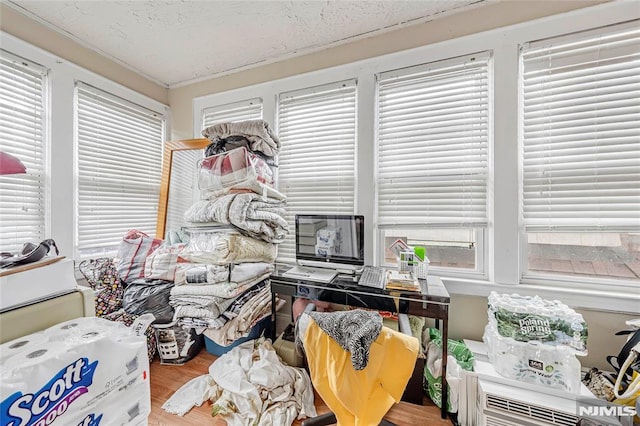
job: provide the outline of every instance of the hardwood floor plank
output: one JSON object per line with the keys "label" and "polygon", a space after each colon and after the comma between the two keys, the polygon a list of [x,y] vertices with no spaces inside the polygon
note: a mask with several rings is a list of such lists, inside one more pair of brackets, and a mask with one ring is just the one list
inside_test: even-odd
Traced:
{"label": "hardwood floor plank", "polygon": [[[209,365],[218,358],[203,350],[196,357],[182,366],[162,365],[157,358],[152,362],[150,370],[151,398],[151,412],[148,425],[159,426],[188,425],[198,426],[203,425],[226,426],[226,422],[219,417],[211,418],[211,402],[205,402],[202,406],[193,408],[186,416],[181,417],[167,413],[161,407],[168,398],[179,388],[193,378],[207,374]],[[425,397],[423,406],[402,402],[393,406],[385,418],[399,426],[434,425],[451,425],[451,421],[440,419],[440,410],[429,399]],[[320,415],[330,410],[316,393],[315,402],[316,409]],[[294,426],[300,426],[303,421],[298,420],[293,423]]]}

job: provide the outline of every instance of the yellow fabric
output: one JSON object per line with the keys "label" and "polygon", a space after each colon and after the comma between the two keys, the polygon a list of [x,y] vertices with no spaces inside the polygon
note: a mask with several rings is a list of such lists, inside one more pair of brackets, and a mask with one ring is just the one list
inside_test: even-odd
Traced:
{"label": "yellow fabric", "polygon": [[[616,404],[629,406],[635,408],[636,399],[640,397],[640,390],[631,396],[627,398],[618,398],[613,401]],[[634,424],[640,423],[640,415],[636,415],[634,418]],[[639,373],[634,371],[632,375],[631,382],[637,378]],[[619,393],[623,394],[628,390],[626,389],[619,389]]]}
{"label": "yellow fabric", "polygon": [[335,415],[340,426],[359,426],[378,425],[382,418],[395,402],[399,402],[407,383],[413,372],[418,352],[419,342],[415,337],[408,336],[383,326],[379,336],[371,346],[367,367],[359,371],[353,368],[349,352],[344,350],[335,340],[326,333],[311,319],[303,340],[312,382],[320,396]]}

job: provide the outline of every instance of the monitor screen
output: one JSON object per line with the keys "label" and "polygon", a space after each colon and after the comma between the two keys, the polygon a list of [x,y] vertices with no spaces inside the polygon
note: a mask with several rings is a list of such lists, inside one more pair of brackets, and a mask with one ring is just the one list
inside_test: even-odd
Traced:
{"label": "monitor screen", "polygon": [[300,215],[295,216],[296,242],[296,260],[298,264],[312,266],[342,268],[351,270],[360,269],[364,266],[364,216],[350,215]]}

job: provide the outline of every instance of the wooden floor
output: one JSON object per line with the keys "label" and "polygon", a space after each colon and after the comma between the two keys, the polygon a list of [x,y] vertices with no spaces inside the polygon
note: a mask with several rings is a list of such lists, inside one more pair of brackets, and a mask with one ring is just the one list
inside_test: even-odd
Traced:
{"label": "wooden floor", "polygon": [[[223,426],[227,423],[219,417],[211,418],[211,402],[205,402],[201,407],[196,407],[183,417],[176,416],[165,412],[161,407],[166,400],[178,389],[192,378],[206,374],[209,366],[217,357],[202,350],[197,357],[181,366],[161,365],[157,358],[152,362],[150,371],[151,391],[151,414],[149,418],[149,425],[206,425]],[[424,405],[420,406],[402,402],[394,406],[384,418],[400,426],[433,425],[451,425],[451,421],[440,419],[440,411],[426,396]],[[319,415],[328,411],[327,407],[316,393],[315,405]],[[301,425],[302,421],[297,421],[292,424],[296,426]]]}

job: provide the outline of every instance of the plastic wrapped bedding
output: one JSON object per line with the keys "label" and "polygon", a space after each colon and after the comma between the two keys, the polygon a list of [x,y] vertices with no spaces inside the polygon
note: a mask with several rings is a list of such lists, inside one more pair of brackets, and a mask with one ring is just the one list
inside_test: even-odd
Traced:
{"label": "plastic wrapped bedding", "polygon": [[277,252],[276,245],[245,236],[236,231],[224,229],[198,230],[191,228],[187,230],[190,236],[190,240],[181,253],[181,257],[189,262],[219,265],[224,265],[232,263],[255,262],[264,262],[271,263],[275,261]]}
{"label": "plastic wrapped bedding", "polygon": [[[226,283],[207,286],[180,286],[176,287],[176,292],[171,295],[169,303],[173,306],[175,311],[174,320],[183,320],[190,318],[194,320],[189,322],[191,326],[206,327],[214,326],[217,322],[215,321],[233,302],[236,298],[255,286],[255,282],[241,285],[237,283]],[[267,275],[260,277],[261,281],[267,279]],[[193,291],[201,291],[195,295]]]}
{"label": "plastic wrapped bedding", "polygon": [[195,286],[189,285],[174,286],[171,291],[170,303],[180,302],[180,298],[189,301],[191,299],[212,297],[235,298],[256,284],[270,276],[268,272],[249,280],[242,282],[227,282],[210,285],[199,285]]}
{"label": "plastic wrapped bedding", "polygon": [[255,154],[243,147],[239,147],[230,151],[204,158],[198,161],[197,167],[198,173],[198,187],[203,192],[211,192],[215,193],[227,189],[238,189],[247,188],[252,189],[254,185],[261,185],[274,186],[274,179],[272,171],[266,162]]}
{"label": "plastic wrapped bedding", "polygon": [[235,193],[223,195],[210,200],[201,200],[192,205],[184,214],[185,221],[193,223],[213,223],[231,224],[252,236],[271,243],[281,243],[288,234],[288,224],[283,217],[285,213],[284,201],[261,196],[256,193]]}
{"label": "plastic wrapped bedding", "polygon": [[165,280],[170,281],[174,281],[176,277],[176,271],[178,264],[181,250],[184,248],[184,244],[174,244],[176,245],[163,244],[152,253],[146,257],[144,268],[144,278]]}

